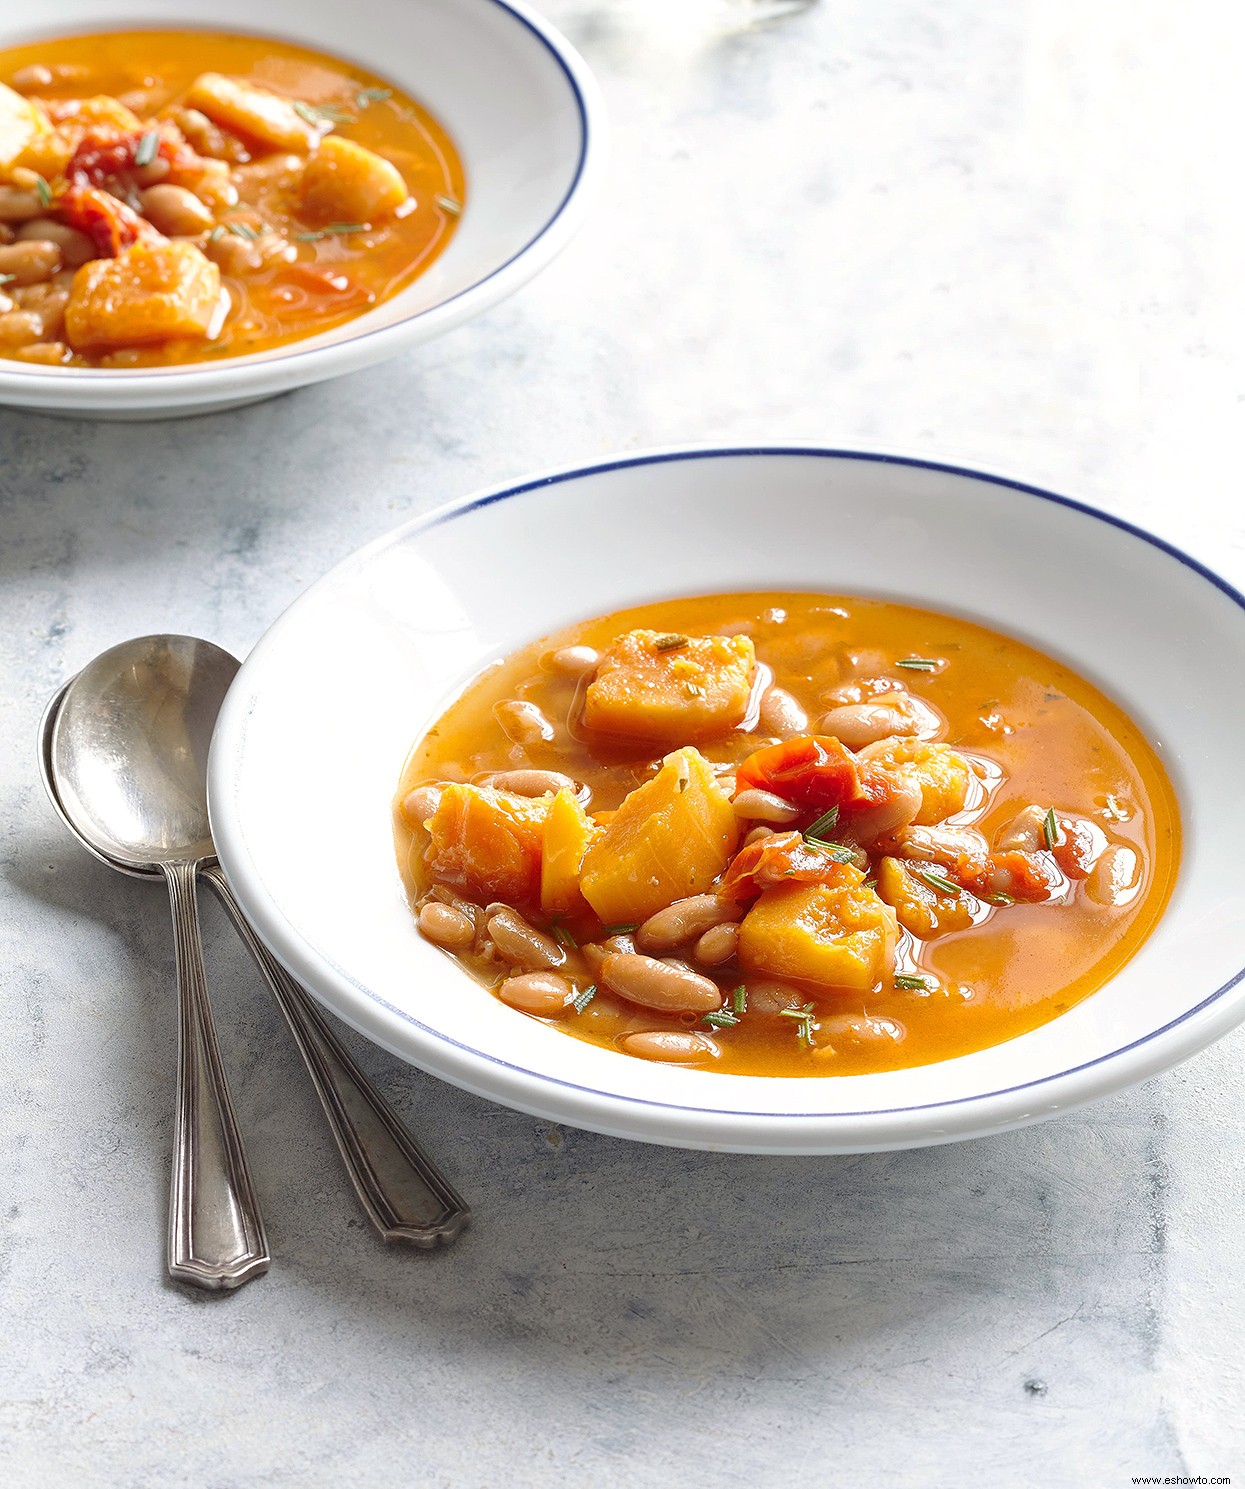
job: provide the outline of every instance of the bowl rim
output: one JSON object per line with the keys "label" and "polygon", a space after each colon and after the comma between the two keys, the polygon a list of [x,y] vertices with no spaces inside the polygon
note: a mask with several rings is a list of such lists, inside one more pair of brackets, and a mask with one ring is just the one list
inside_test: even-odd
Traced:
{"label": "bowl rim", "polygon": [[8,359],[0,359],[0,395],[61,387],[93,402],[89,395],[108,387],[171,396],[201,393],[205,383],[219,393],[250,387],[259,381],[303,385],[382,360],[412,341],[422,331],[447,330],[500,301],[545,266],[563,249],[582,223],[602,174],[608,129],[603,93],[584,60],[560,31],[521,0],[475,0],[506,12],[545,47],[567,82],[579,122],[579,151],[567,189],[543,225],[502,263],[471,284],[444,299],[393,322],[317,347],[315,335],[266,352],[167,369],[28,367]]}
{"label": "bowl rim", "polygon": [[[477,510],[548,487],[631,468],[706,459],[797,456],[902,466],[947,474],[1055,504],[1111,526],[1154,547],[1211,584],[1245,613],[1245,594],[1194,556],[1144,527],[1088,503],[987,468],[894,449],[860,449],[786,441],[782,444],[694,444],[656,448],[585,464],[567,465],[468,495],[412,519],[357,549],[315,582],[273,623],[247,658],[221,712],[209,766],[213,827],[222,863],[261,934],[275,952],[337,1014],[400,1057],[487,1098],[619,1136],[671,1144],[756,1152],[818,1152],[872,1151],[952,1141],[1020,1127],[1116,1093],[1185,1060],[1245,1020],[1245,966],[1188,1009],[1154,1029],[1102,1055],[1034,1079],[968,1095],[871,1110],[807,1112],[745,1110],[663,1100],[606,1089],[516,1064],[465,1044],[388,1001],[310,946],[263,887],[228,807],[230,767],[245,741],[247,669],[264,655],[289,616],[318,591],[390,547]],[[415,1057],[383,1027],[392,1022],[415,1029],[446,1052],[453,1067]],[[657,1129],[642,1134],[609,1113],[621,1107],[674,1116],[684,1125],[676,1136]],[[475,1061],[506,1073],[507,1094],[464,1073]],[[937,1130],[902,1130],[932,1113],[947,1114]],[[544,1104],[533,1093],[549,1086],[566,1093],[556,1105]],[[1035,1110],[1017,1099],[1032,1091],[1044,1097]],[[567,1118],[567,1101],[582,1103],[574,1116]],[[839,1128],[881,1129],[849,1136]]]}

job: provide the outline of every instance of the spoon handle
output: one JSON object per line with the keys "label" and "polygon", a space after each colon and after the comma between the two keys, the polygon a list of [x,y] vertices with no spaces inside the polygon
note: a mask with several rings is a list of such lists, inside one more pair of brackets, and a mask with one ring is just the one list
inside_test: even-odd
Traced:
{"label": "spoon handle", "polygon": [[219,864],[202,866],[201,875],[211,884],[257,964],[288,1023],[303,1056],[353,1186],[375,1228],[384,1240],[431,1248],[451,1243],[469,1223],[471,1211],[465,1202],[407,1131],[398,1115],[373,1086],[329,1026],[313,1000],[274,957],[244,917]]}
{"label": "spoon handle", "polygon": [[196,864],[175,863],[162,866],[171,898],[178,991],[178,1083],[168,1240],[168,1270],[175,1279],[209,1290],[233,1289],[268,1270],[270,1259],[266,1237],[229,1094],[207,994],[196,897]]}

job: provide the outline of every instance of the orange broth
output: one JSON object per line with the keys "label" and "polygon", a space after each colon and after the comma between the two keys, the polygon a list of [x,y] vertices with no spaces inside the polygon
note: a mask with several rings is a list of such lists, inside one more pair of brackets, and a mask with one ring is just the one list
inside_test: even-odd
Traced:
{"label": "orange broth", "polygon": [[[485,773],[528,766],[559,771],[591,786],[591,813],[614,808],[652,774],[665,749],[588,740],[580,721],[584,685],[555,676],[541,661],[561,645],[603,648],[632,628],[700,635],[741,631],[753,638],[757,658],[815,719],[827,711],[821,695],[855,677],[890,675],[939,712],[946,724],[935,737],[963,750],[993,786],[984,805],[948,820],[977,826],[988,840],[1023,807],[1037,802],[1094,823],[1113,844],[1135,853],[1135,884],[1122,888],[1118,904],[1096,903],[1076,881],[1057,902],[978,907],[981,918],[967,929],[907,942],[908,968],[927,982],[921,991],[880,984],[864,995],[826,988],[812,995],[814,1020],[846,1011],[892,1020],[904,1031],[901,1041],[837,1049],[826,1059],[798,1038],[799,1020],[748,1012],[732,1027],[709,1029],[688,1015],[662,1016],[599,989],[580,1013],[570,1009],[555,1027],[609,1049],[632,1031],[698,1027],[712,1040],[717,1054],[697,1067],[728,1073],[774,1076],[854,1074],[927,1064],[998,1044],[1040,1026],[1095,992],[1135,954],[1163,912],[1176,878],[1180,853],[1180,820],[1174,791],[1150,743],[1122,710],[1075,672],[1014,639],[964,620],[892,603],[806,594],[713,595],[651,604],[573,626],[488,667],[415,746],[402,772],[394,823],[399,865],[411,903],[417,907],[431,886],[424,859],[429,836],[400,810],[404,794],[425,781],[469,781]],[[556,725],[555,740],[524,749],[506,737],[493,710],[506,698],[535,702]],[[771,740],[754,728],[696,742],[710,762],[734,764]],[[495,988],[506,969],[465,952],[455,957],[467,972]],[[604,934],[590,912],[568,918],[566,928],[580,944]],[[732,964],[711,971],[726,995],[750,980]],[[570,949],[567,968],[577,987],[591,984],[592,973]],[[896,667],[913,657],[937,662],[933,672]]]}

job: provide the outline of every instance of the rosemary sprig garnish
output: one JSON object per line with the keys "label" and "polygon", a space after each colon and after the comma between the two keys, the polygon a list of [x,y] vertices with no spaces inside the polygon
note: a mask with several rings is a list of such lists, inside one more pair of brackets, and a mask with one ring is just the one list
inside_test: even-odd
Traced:
{"label": "rosemary sprig garnish", "polygon": [[806,1047],[811,1047],[812,1042],[811,1027],[815,1014],[815,1004],[811,1002],[806,1004],[800,1009],[789,1009],[781,1010],[779,1015],[797,1021],[797,1041]]}
{"label": "rosemary sprig garnish", "polygon": [[936,671],[938,664],[936,660],[918,657],[911,657],[897,660],[895,666],[909,670],[926,671]]}
{"label": "rosemary sprig garnish", "polygon": [[576,1012],[581,1015],[598,991],[594,983],[590,985],[577,994],[572,1003]]}
{"label": "rosemary sprig garnish", "polygon": [[657,637],[654,642],[654,649],[658,652],[664,652],[679,648],[688,644],[689,638],[684,635],[671,633]]}
{"label": "rosemary sprig garnish", "polygon": [[461,215],[463,209],[461,203],[455,199],[446,195],[438,194],[434,199],[438,206],[451,217]]}
{"label": "rosemary sprig garnish", "polygon": [[855,850],[843,844],[831,842],[806,836],[805,841],[807,845],[827,855],[835,862],[845,864],[854,862],[856,857]]}
{"label": "rosemary sprig garnish", "polygon": [[309,242],[318,241],[326,237],[346,235],[361,232],[368,231],[368,224],[362,223],[332,223],[321,229],[306,232],[295,235],[297,241]]}
{"label": "rosemary sprig garnish", "polygon": [[803,835],[806,839],[815,839],[822,842],[827,840],[824,835],[833,831],[837,824],[839,816],[839,806],[832,807],[805,829]]}
{"label": "rosemary sprig garnish", "polygon": [[937,891],[957,897],[963,893],[962,887],[932,869],[919,868],[909,861],[907,865],[909,871],[929,886]]}
{"label": "rosemary sprig garnish", "polygon": [[747,987],[742,984],[734,989],[731,995],[732,1003],[732,1010],[736,1016],[742,1016],[747,1010]]}
{"label": "rosemary sprig garnish", "polygon": [[380,102],[392,97],[393,90],[389,88],[368,87],[360,90],[355,94],[355,106],[362,111],[366,109],[374,102]]}
{"label": "rosemary sprig garnish", "polygon": [[1058,836],[1058,825],[1053,806],[1050,807],[1043,821],[1042,828],[1046,849],[1052,852],[1056,845]]}
{"label": "rosemary sprig garnish", "polygon": [[294,111],[306,122],[315,126],[327,123],[334,125],[350,124],[356,122],[356,116],[346,111],[331,105],[312,105],[300,100],[293,103]]}
{"label": "rosemary sprig garnish", "polygon": [[638,929],[638,923],[620,923],[622,924],[603,925],[602,929],[606,935],[612,936],[630,934]]}
{"label": "rosemary sprig garnish", "polygon": [[896,974],[893,979],[893,983],[896,988],[907,990],[924,990],[928,987],[925,977],[913,974]]}
{"label": "rosemary sprig garnish", "polygon": [[727,1028],[737,1026],[742,1021],[733,1013],[724,1009],[723,1010],[707,1013],[702,1018],[703,1023],[714,1028]]}
{"label": "rosemary sprig garnish", "polygon": [[141,137],[135,150],[134,162],[137,167],[146,167],[154,161],[158,152],[161,138],[158,130],[154,129],[148,131]]}
{"label": "rosemary sprig garnish", "polygon": [[36,174],[35,187],[41,205],[46,208],[52,204],[53,194],[49,182],[40,174]]}

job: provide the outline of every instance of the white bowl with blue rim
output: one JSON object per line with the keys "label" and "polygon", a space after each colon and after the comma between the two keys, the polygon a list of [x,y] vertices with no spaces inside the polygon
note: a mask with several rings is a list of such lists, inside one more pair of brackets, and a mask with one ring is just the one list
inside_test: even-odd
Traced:
{"label": "white bowl with blue rim", "polygon": [[[292,606],[247,658],[221,714],[210,761],[210,809],[220,857],[243,905],[272,950],[337,1014],[404,1059],[474,1092],[546,1118],[651,1142],[736,1151],[819,1154],[915,1146],[990,1134],[1065,1112],[1144,1079],[1190,1055],[1245,1019],[1245,793],[1239,789],[1245,694],[1225,681],[1245,676],[1245,596],[1159,539],[1082,504],[1004,477],[907,457],[789,446],[781,449],[680,449],[551,473],[476,496],[404,526],[337,567]],[[682,593],[785,589],[877,595],[965,616],[1036,645],[1091,679],[1125,707],[1157,749],[1178,793],[1185,840],[1178,881],[1166,914],[1136,956],[1100,990],[1045,1026],[989,1049],[913,1069],[844,1077],[769,1079],[662,1066],[593,1046],[507,1008],[416,933],[394,861],[390,806],[408,747],[483,665],[575,620]]]}
{"label": "white bowl with blue rim", "polygon": [[467,181],[466,208],[447,250],[409,287],[364,314],[328,331],[271,350],[217,362],[131,370],[43,367],[0,358],[0,404],[48,413],[128,419],[186,415],[235,406],[366,367],[439,335],[498,303],[542,270],[567,243],[586,215],[602,164],[606,123],[599,91],[583,60],[547,22],[519,0],[265,0],[261,8],[246,0],[127,0],[125,7],[101,6],[98,0],[27,0],[0,10],[0,49],[59,35],[149,27],[185,27],[269,35],[357,63],[421,101],[447,129],[459,150]]}

